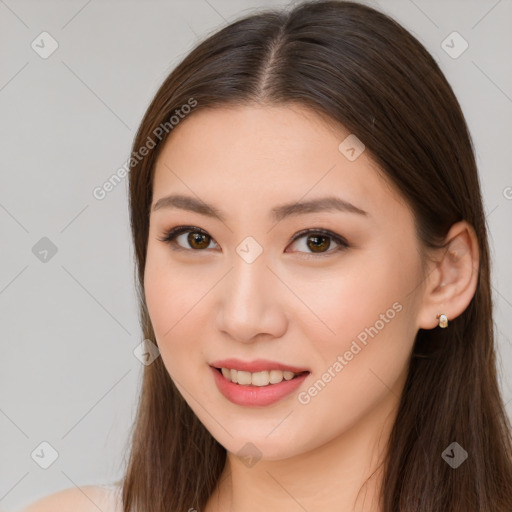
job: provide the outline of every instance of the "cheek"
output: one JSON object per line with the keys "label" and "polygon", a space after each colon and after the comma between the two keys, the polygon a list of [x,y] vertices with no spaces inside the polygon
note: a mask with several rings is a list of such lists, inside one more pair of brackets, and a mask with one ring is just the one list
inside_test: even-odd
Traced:
{"label": "cheek", "polygon": [[171,338],[178,323],[188,312],[193,313],[192,309],[194,305],[200,298],[201,288],[193,269],[177,264],[171,253],[172,249],[163,243],[155,243],[149,241],[144,276],[144,284],[146,301],[155,332],[160,341],[164,341],[167,336]]}
{"label": "cheek", "polygon": [[[312,313],[310,325],[322,328],[320,343],[327,348],[338,340],[351,340],[376,324],[379,331],[391,330],[387,328],[405,315],[412,307],[414,283],[418,280],[419,265],[413,257],[397,259],[393,253],[382,251],[364,259],[355,254],[350,260],[346,260],[342,268],[314,277],[296,275],[294,290],[300,297],[307,297],[307,305]],[[360,337],[364,342],[364,333]]]}
{"label": "cheek", "polygon": [[[308,332],[303,337],[309,341],[308,351],[316,357],[315,366],[317,370],[318,391],[328,388],[317,404],[338,400],[345,402],[345,410],[356,410],[369,404],[398,381],[406,370],[415,335],[414,317],[415,305],[414,283],[419,279],[420,265],[414,251],[397,258],[395,253],[390,250],[376,252],[369,258],[359,259],[355,256],[350,265],[350,272],[333,273],[315,288],[324,290],[321,294],[317,292],[308,296],[313,299],[308,304],[317,316],[304,325]],[[318,323],[317,318],[323,319],[323,326]],[[313,396],[317,391],[312,389]]]}
{"label": "cheek", "polygon": [[[334,333],[322,328],[321,335],[312,328],[312,323],[318,330],[318,322],[312,321],[304,338],[308,340],[308,346],[304,352],[311,355],[315,374],[298,398],[300,405],[298,410],[308,415],[308,429],[321,431],[323,436],[327,439],[349,429],[386,400],[394,401],[399,396],[407,370],[414,337],[413,324],[410,319],[415,311],[410,292],[416,269],[413,261],[398,266],[391,257],[388,261],[380,258],[374,265],[367,264],[343,277],[326,282],[327,300],[316,299],[316,311]],[[325,423],[325,417],[329,417],[329,427]]]}
{"label": "cheek", "polygon": [[153,251],[148,246],[148,253],[144,277],[145,299],[158,346],[164,362],[170,374],[174,373],[175,369],[173,365],[182,364],[184,359],[188,359],[193,352],[196,336],[186,330],[191,328],[190,315],[197,315],[198,308],[195,308],[201,297],[201,291],[190,284],[193,277],[188,273],[181,272],[172,266],[169,259],[164,252],[158,249]]}

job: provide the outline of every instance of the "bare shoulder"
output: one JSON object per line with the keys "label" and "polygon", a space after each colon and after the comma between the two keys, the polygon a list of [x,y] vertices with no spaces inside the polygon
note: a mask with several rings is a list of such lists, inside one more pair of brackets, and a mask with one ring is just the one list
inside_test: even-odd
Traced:
{"label": "bare shoulder", "polygon": [[78,488],[74,487],[65,489],[43,497],[23,508],[18,512],[98,512],[98,507],[104,512],[121,512],[120,506],[112,490],[99,486],[90,485]]}

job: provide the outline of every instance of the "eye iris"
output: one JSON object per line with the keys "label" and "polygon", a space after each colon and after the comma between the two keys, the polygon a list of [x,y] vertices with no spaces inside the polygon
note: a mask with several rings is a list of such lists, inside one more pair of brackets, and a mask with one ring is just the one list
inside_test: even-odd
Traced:
{"label": "eye iris", "polygon": [[[308,247],[314,252],[323,252],[322,249],[326,249],[330,245],[329,238],[330,237],[323,236],[311,235],[309,236],[308,237]],[[310,240],[314,240],[312,247],[309,243]],[[319,240],[323,240],[324,242],[325,243],[320,243]]]}
{"label": "eye iris", "polygon": [[[191,246],[192,247],[196,248],[201,249],[207,248],[210,242],[210,238],[208,235],[200,233],[194,232],[190,232],[187,238],[188,242]],[[196,244],[198,243],[199,245]]]}

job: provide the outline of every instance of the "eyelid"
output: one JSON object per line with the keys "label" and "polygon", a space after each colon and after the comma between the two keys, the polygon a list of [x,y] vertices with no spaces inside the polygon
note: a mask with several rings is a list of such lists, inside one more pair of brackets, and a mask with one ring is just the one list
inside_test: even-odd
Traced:
{"label": "eyelid", "polygon": [[[291,244],[307,235],[313,235],[317,234],[326,236],[336,243],[338,246],[325,252],[316,253],[312,252],[295,251],[306,257],[312,257],[316,258],[331,255],[336,252],[350,247],[345,238],[329,230],[321,228],[307,228],[296,233],[287,244],[287,248]],[[197,250],[186,248],[180,246],[175,243],[177,237],[185,233],[192,232],[207,235],[212,241],[218,245],[214,238],[206,231],[196,226],[182,225],[167,230],[162,237],[157,237],[158,240],[173,246],[172,249],[198,253],[207,249]]]}

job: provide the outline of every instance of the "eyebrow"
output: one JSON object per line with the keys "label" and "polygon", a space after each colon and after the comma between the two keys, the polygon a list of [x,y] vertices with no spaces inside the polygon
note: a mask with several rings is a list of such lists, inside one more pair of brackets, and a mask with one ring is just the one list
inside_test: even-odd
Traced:
{"label": "eyebrow", "polygon": [[[270,213],[272,219],[277,222],[287,217],[311,213],[326,211],[334,211],[352,213],[364,216],[368,216],[367,212],[359,208],[347,201],[335,196],[328,196],[307,201],[288,203],[273,208]],[[152,211],[155,211],[164,208],[180,209],[190,211],[220,220],[222,222],[226,222],[226,215],[220,210],[213,206],[193,197],[182,195],[169,195],[158,200],[153,206]]]}

